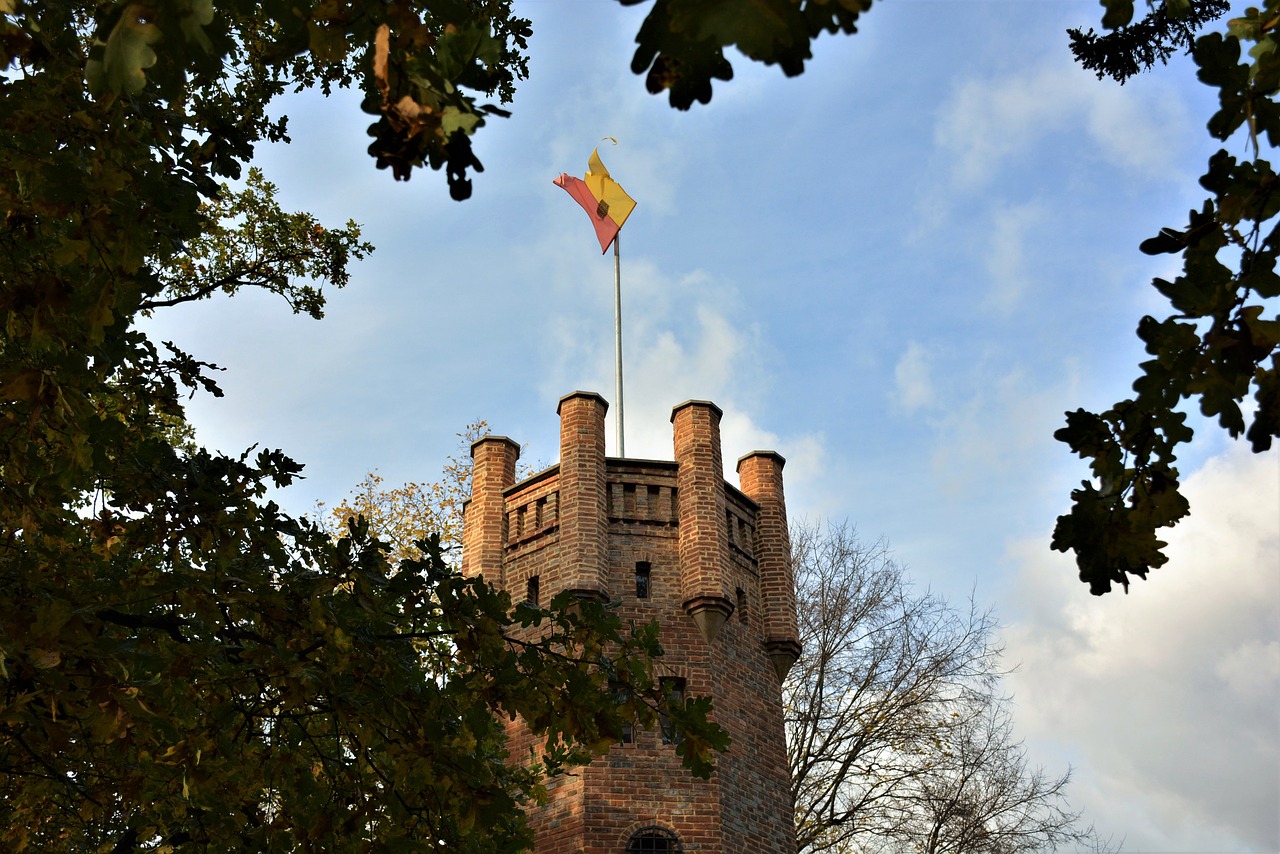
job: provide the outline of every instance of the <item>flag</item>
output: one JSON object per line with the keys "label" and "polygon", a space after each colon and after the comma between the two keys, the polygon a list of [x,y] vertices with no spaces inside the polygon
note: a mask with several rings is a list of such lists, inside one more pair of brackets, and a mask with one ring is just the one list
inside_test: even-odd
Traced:
{"label": "flag", "polygon": [[607,251],[637,203],[612,178],[600,159],[597,150],[593,150],[584,180],[563,173],[552,182],[567,191],[588,214],[591,219],[603,253]]}

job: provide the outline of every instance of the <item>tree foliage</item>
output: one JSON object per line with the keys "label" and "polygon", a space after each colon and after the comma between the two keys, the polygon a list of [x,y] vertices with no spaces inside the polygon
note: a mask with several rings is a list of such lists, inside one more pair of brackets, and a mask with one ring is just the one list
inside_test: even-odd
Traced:
{"label": "tree foliage", "polygon": [[1123,84],[1132,76],[1152,68],[1158,63],[1165,64],[1176,53],[1189,51],[1193,45],[1196,31],[1223,15],[1229,8],[1229,0],[1194,0],[1187,9],[1179,11],[1164,5],[1154,9],[1141,21],[1128,23],[1101,37],[1091,29],[1086,34],[1078,29],[1068,30],[1073,55],[1084,68],[1097,72],[1099,78],[1110,77]]}
{"label": "tree foliage", "polygon": [[[459,86],[507,95],[523,71],[523,24],[498,0],[372,3],[178,0],[109,3],[84,0],[0,0],[0,649],[0,847],[7,851],[254,850],[518,850],[529,839],[518,806],[540,795],[539,776],[602,751],[635,716],[651,723],[663,698],[651,669],[660,649],[653,629],[624,627],[608,609],[564,600],[536,610],[450,570],[434,537],[398,562],[358,518],[336,542],[320,525],[285,514],[266,494],[293,481],[302,467],[277,449],[224,456],[195,446],[183,411],[185,395],[219,392],[211,365],[171,343],[153,343],[137,325],[139,316],[256,286],[278,294],[297,311],[320,317],[325,287],[345,284],[349,263],[369,250],[354,225],[335,229],[281,208],[266,177],[251,173],[234,188],[258,141],[285,139],[287,120],[267,114],[269,100],[287,88],[361,83],[375,117],[373,153],[403,178],[414,165],[445,167],[456,196],[467,186],[468,132],[485,114]],[[704,705],[671,710],[689,735],[682,746],[686,765],[704,775],[724,733],[707,723]],[[517,713],[547,738],[537,763],[505,761],[502,721]],[[609,684],[626,684],[633,700],[619,706]],[[537,640],[518,641],[515,629],[542,626]]]}
{"label": "tree foliage", "polygon": [[341,288],[349,282],[348,263],[364,258],[374,247],[360,238],[359,226],[350,220],[344,229],[327,229],[306,212],[286,213],[275,200],[277,189],[258,168],[250,168],[242,190],[224,184],[215,198],[202,202],[200,212],[207,223],[206,229],[185,243],[165,267],[157,271],[162,288],[159,295],[142,300],[139,307],[144,312],[203,299],[218,293],[230,296],[246,287],[260,288],[283,297],[294,311],[321,320],[325,301],[317,282]]}
{"label": "tree foliage", "polygon": [[806,852],[997,852],[1046,851],[1066,842],[1095,842],[1092,829],[1079,827],[1079,814],[1068,810],[1063,796],[1070,774],[1054,777],[1030,766],[1010,730],[1009,702],[998,690],[1003,674],[993,615],[973,608],[957,609],[936,593],[916,591],[883,540],[867,545],[848,526],[793,526],[792,535],[802,656],[784,682],[784,696],[799,849]]}
{"label": "tree foliage", "polygon": [[[469,424],[457,435],[459,446],[443,465],[440,479],[433,482],[410,482],[397,486],[387,486],[384,478],[376,470],[368,473],[346,498],[330,509],[321,501],[317,507],[320,523],[336,538],[342,536],[352,518],[363,518],[378,538],[390,544],[392,560],[416,557],[416,548],[411,544],[435,534],[439,537],[443,553],[456,555],[461,546],[463,504],[471,495],[471,444],[490,433],[488,422],[482,419]],[[518,462],[517,480],[532,473]]]}
{"label": "tree foliage", "polygon": [[[645,75],[645,86],[651,94],[667,93],[671,106],[688,110],[695,101],[708,104],[712,95],[712,80],[732,80],[732,66],[723,53],[726,47],[735,47],[749,59],[780,67],[787,76],[802,74],[805,62],[812,57],[810,42],[823,32],[854,34],[860,15],[872,6],[871,0],[664,0],[655,0],[636,38],[638,46],[631,63],[632,72]],[[618,0],[624,5],[635,5],[649,0]]]}
{"label": "tree foliage", "polygon": [[184,172],[208,195],[215,189],[203,181],[208,170],[235,178],[259,139],[286,140],[287,120],[268,117],[264,107],[273,97],[289,89],[358,85],[365,96],[361,108],[373,118],[369,151],[380,168],[390,168],[398,179],[407,179],[416,166],[445,171],[454,198],[470,196],[469,170],[482,168],[471,151],[470,136],[491,116],[506,113],[495,104],[478,102],[478,96],[510,101],[516,82],[527,74],[528,21],[512,14],[510,0],[440,0],[384,3],[332,0],[226,0],[163,0],[159,2],[11,2],[6,9],[1,60],[48,72],[60,60],[71,60],[67,84],[95,95],[89,115],[118,111],[146,117],[175,167]]}
{"label": "tree foliage", "polygon": [[[1173,313],[1161,320],[1146,315],[1136,329],[1150,356],[1133,386],[1135,395],[1098,414],[1081,409],[1067,414],[1067,425],[1054,435],[1090,462],[1092,478],[1072,493],[1073,507],[1057,521],[1052,548],[1075,552],[1081,579],[1099,596],[1118,583],[1127,590],[1130,576],[1142,578],[1168,560],[1157,530],[1177,524],[1191,509],[1180,491],[1177,451],[1194,436],[1182,403],[1195,400],[1203,416],[1214,420],[1234,438],[1245,436],[1255,452],[1267,451],[1280,433],[1280,315],[1275,312],[1280,283],[1275,267],[1279,243],[1280,183],[1263,150],[1280,142],[1280,58],[1277,54],[1280,2],[1272,0],[1228,22],[1226,32],[1210,32],[1190,46],[1200,80],[1218,91],[1220,109],[1207,122],[1212,138],[1244,149],[1244,157],[1223,148],[1212,156],[1199,184],[1209,195],[1198,209],[1191,209],[1186,226],[1165,228],[1140,246],[1144,253],[1181,255],[1183,272],[1171,281],[1157,277],[1152,284],[1169,301]],[[1085,65],[1122,81],[1137,67],[1150,65],[1149,52],[1179,20],[1201,24],[1217,7],[1209,2],[1167,0],[1144,23],[1132,24],[1132,0],[1103,0],[1108,10],[1102,24],[1117,31],[1092,45],[1076,45]],[[1175,40],[1190,43],[1184,27]]]}
{"label": "tree foliage", "polygon": [[[140,566],[130,537],[115,545],[119,572],[99,574],[93,589],[23,599],[31,612],[5,619],[6,697],[0,755],[6,779],[3,837],[7,850],[134,850],[159,844],[203,850],[365,850],[371,846],[439,847],[470,851],[519,850],[528,840],[517,805],[535,793],[539,777],[611,744],[623,717],[606,698],[607,675],[643,686],[651,678],[646,664],[657,651],[655,636],[623,637],[616,619],[602,611],[579,612],[554,602],[552,611],[512,610],[510,600],[478,582],[464,581],[447,568],[432,542],[419,560],[391,571],[382,548],[359,526],[335,546],[321,533],[264,512],[260,534],[229,518],[202,556],[157,567]],[[519,713],[548,735],[548,749],[542,769],[506,763],[502,717]],[[512,622],[547,621],[552,628],[536,644],[511,643]],[[66,579],[87,587],[87,579],[66,572]]]}
{"label": "tree foliage", "polygon": [[[0,63],[42,64],[53,55],[51,38],[70,36],[79,44],[64,44],[53,50],[71,51],[99,105],[125,100],[132,111],[145,102],[168,107],[147,112],[174,149],[174,166],[184,170],[209,195],[214,188],[202,182],[206,166],[234,178],[259,139],[286,140],[287,120],[270,118],[262,107],[286,89],[358,85],[364,96],[361,109],[372,117],[369,152],[379,168],[390,168],[397,179],[408,179],[416,167],[445,171],[453,199],[467,199],[473,191],[469,171],[484,171],[469,141],[488,117],[510,115],[503,107],[526,74],[530,22],[512,13],[512,0],[398,0],[384,4],[357,0],[229,0],[215,4],[210,0],[56,0],[50,3],[6,0],[0,34]],[[656,0],[637,36],[632,67],[653,94],[667,92],[672,106],[682,109],[711,100],[712,79],[730,80],[733,72],[724,50],[733,46],[752,60],[778,65],[788,76],[800,74],[811,55],[811,43],[821,32],[851,34],[872,0],[714,0]],[[626,6],[649,0],[618,0]]]}

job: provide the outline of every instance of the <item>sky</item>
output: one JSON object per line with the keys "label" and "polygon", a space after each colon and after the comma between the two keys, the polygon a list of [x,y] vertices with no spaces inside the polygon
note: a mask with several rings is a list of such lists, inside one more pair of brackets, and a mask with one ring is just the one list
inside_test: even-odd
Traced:
{"label": "sky", "polygon": [[734,80],[716,84],[711,104],[675,112],[629,71],[634,37],[647,10],[598,0],[516,0],[517,12],[533,20],[530,79],[518,88],[511,118],[490,120],[473,141],[484,167],[467,202],[450,201],[443,176],[425,170],[398,184],[366,155],[368,119],[351,93],[284,98],[293,144],[261,147],[256,158],[289,210],[309,210],[331,226],[355,219],[378,250],[354,267],[348,288],[330,292],[323,322],[292,315],[278,298],[250,294],[173,309],[152,321],[151,333],[222,367],[223,400],[197,396],[189,408],[201,442],[237,454],[253,444],[281,448],[306,465],[306,480],[276,498],[298,513],[341,498],[374,468],[391,484],[435,480],[466,424],[479,419],[524,445],[523,459],[537,467],[557,461],[557,400],[573,390],[600,391],[611,403],[609,454],[614,454],[613,258],[601,255],[585,214],[551,180],[562,172],[582,176],[592,147],[638,204],[621,235],[627,456],[671,459],[670,408],[690,398],[719,404],[728,478],[739,455],[766,448],[782,453],[791,519],[848,521],[870,542],[884,536],[919,586],[993,607],[1001,620],[1018,734],[1051,774],[1073,767],[1070,803],[1128,852],[1280,852],[1280,456],[1255,456],[1204,421],[1180,462],[1193,515],[1168,535],[1170,562],[1128,593],[1095,598],[1076,580],[1073,559],[1048,549],[1053,523],[1088,470],[1051,436],[1068,409],[1102,409],[1125,396],[1144,354],[1133,330],[1142,314],[1170,314],[1149,280],[1177,274],[1176,261],[1142,255],[1136,246],[1204,201],[1196,181],[1215,146],[1203,129],[1216,100],[1184,58],[1120,86],[1073,66],[1064,30],[1098,25],[1101,9],[1093,0],[894,0],[875,4],[853,37],[821,37],[803,75],[792,79],[733,55]]}

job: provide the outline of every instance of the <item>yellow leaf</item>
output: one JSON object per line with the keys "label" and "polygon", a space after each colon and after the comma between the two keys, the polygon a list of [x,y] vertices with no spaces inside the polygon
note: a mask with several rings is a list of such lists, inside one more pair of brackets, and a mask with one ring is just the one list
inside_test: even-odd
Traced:
{"label": "yellow leaf", "polygon": [[59,651],[55,650],[44,650],[36,649],[29,652],[29,657],[33,665],[38,669],[50,669],[59,665],[61,661],[61,656]]}
{"label": "yellow leaf", "polygon": [[85,259],[88,255],[91,245],[88,240],[82,240],[67,238],[62,240],[58,248],[53,252],[52,257],[55,264],[59,266],[64,266],[74,261]]}
{"label": "yellow leaf", "polygon": [[346,58],[348,44],[346,34],[341,28],[326,26],[315,21],[309,21],[307,25],[309,34],[309,48],[315,57],[325,62],[335,63],[340,62]]}
{"label": "yellow leaf", "polygon": [[389,51],[389,26],[383,22],[377,29],[375,39],[374,72],[375,80],[379,90],[385,100],[389,92],[389,82],[387,72],[387,67]]}
{"label": "yellow leaf", "polygon": [[161,30],[151,21],[149,9],[142,3],[131,3],[126,6],[105,42],[96,38],[85,68],[86,80],[93,94],[115,93],[135,95],[141,92],[146,83],[145,69],[155,66],[157,56],[151,45],[161,40]]}

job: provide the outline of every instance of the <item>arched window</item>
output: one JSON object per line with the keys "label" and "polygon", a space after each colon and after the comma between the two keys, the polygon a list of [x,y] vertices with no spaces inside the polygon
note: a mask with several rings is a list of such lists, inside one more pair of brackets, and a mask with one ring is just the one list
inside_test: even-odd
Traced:
{"label": "arched window", "polygon": [[684,851],[678,838],[671,832],[663,828],[655,826],[649,826],[636,831],[630,838],[627,845],[626,854],[645,854],[645,852],[673,852],[680,854]]}

